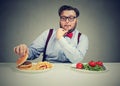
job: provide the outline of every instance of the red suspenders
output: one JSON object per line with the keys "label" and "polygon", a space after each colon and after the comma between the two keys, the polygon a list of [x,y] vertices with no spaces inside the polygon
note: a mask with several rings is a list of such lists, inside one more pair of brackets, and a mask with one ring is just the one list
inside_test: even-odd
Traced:
{"label": "red suspenders", "polygon": [[[47,46],[51,36],[53,32],[53,29],[51,29],[50,28],[49,33],[47,37],[47,40],[46,41],[44,50],[43,57],[42,61],[45,61],[46,53]],[[80,31],[78,34],[78,38],[77,45],[79,43],[79,39],[81,35]]]}

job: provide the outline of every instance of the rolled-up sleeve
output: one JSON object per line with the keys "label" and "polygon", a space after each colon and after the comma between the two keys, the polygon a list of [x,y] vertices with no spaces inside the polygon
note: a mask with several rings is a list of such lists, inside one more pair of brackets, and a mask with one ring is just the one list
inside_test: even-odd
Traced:
{"label": "rolled-up sleeve", "polygon": [[88,37],[86,35],[82,34],[80,38],[80,43],[76,46],[74,46],[67,42],[67,40],[63,37],[60,39],[58,41],[60,45],[63,49],[64,53],[69,60],[70,61],[73,63],[79,62],[82,61],[88,49]]}
{"label": "rolled-up sleeve", "polygon": [[46,34],[48,34],[49,30],[46,30],[46,31],[41,34],[41,35],[37,37],[29,47],[29,55],[28,60],[31,60],[39,57],[40,54],[43,53],[46,40],[47,36]]}

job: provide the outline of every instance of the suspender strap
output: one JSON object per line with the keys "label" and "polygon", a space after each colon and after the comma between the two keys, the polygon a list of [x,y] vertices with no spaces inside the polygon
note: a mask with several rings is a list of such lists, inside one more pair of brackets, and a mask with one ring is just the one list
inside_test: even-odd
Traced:
{"label": "suspender strap", "polygon": [[77,44],[79,44],[80,41],[79,41],[81,34],[79,31],[78,36]]}
{"label": "suspender strap", "polygon": [[43,52],[43,57],[42,61],[45,61],[46,53],[46,49],[51,36],[53,32],[53,29],[50,29],[49,32],[48,37],[47,35],[47,39],[45,45],[44,54]]}

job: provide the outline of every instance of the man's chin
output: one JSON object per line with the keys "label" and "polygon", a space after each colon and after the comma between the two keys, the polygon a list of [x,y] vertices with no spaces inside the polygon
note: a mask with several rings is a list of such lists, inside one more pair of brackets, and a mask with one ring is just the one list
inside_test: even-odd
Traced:
{"label": "man's chin", "polygon": [[63,29],[68,30],[70,30],[70,28],[63,27]]}
{"label": "man's chin", "polygon": [[74,31],[75,29],[76,28],[73,29],[65,28],[63,29],[68,30],[68,33],[70,33]]}

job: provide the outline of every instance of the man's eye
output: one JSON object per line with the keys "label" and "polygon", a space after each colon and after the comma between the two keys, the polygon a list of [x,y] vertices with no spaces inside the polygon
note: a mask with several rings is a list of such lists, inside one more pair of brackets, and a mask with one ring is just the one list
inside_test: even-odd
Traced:
{"label": "man's eye", "polygon": [[74,17],[69,17],[69,19],[74,19]]}
{"label": "man's eye", "polygon": [[66,17],[61,17],[61,19],[66,19]]}
{"label": "man's eye", "polygon": [[62,17],[62,19],[67,19],[64,17]]}

